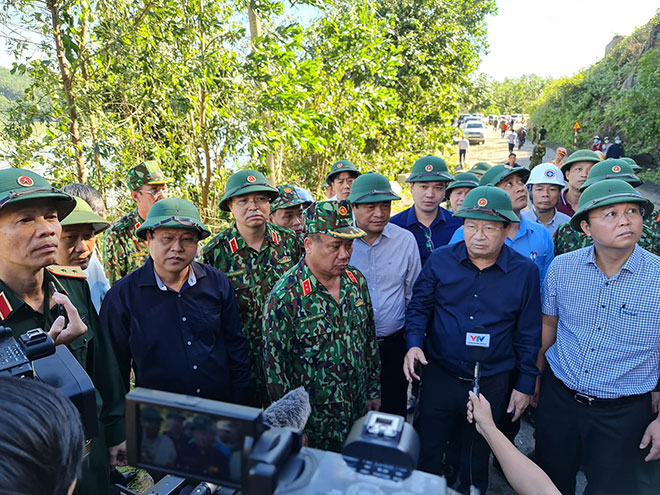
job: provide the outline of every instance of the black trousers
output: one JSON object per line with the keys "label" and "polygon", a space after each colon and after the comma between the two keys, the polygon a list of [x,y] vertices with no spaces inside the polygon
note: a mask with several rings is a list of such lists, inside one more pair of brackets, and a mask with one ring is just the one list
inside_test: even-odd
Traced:
{"label": "black trousers", "polygon": [[403,364],[406,352],[406,346],[403,333],[403,329],[392,335],[378,340],[381,363],[380,384],[381,382],[381,406],[380,411],[401,416],[406,417],[407,405],[407,395],[408,383],[403,372]]}
{"label": "black trousers", "polygon": [[614,406],[587,406],[579,403],[549,369],[542,377],[540,396],[536,416],[536,459],[538,464],[550,477],[562,494],[575,494],[577,471],[582,466],[587,479],[586,493],[595,495],[608,494],[637,494],[636,472],[648,450],[642,452],[638,447],[644,431],[653,418],[650,393],[633,402]]}
{"label": "black trousers", "polygon": [[467,150],[463,149],[459,149],[459,162],[462,166],[465,162],[466,158],[466,154]]}
{"label": "black trousers", "polygon": [[515,145],[515,143],[509,143],[508,145],[509,153],[512,153],[514,149]]}
{"label": "black trousers", "polygon": [[[472,483],[481,493],[485,494],[488,487],[488,471],[490,450],[484,439],[476,431],[474,425],[468,423],[466,417],[466,406],[468,399],[468,393],[472,388],[472,381],[460,379],[437,364],[430,361],[424,368],[420,393],[420,414],[416,425],[421,441],[420,459],[418,469],[435,474],[442,474],[442,464],[448,441],[456,436],[460,441],[460,460],[459,467],[460,491],[467,490]],[[489,400],[495,419],[499,417],[505,409],[508,402],[509,371],[488,377],[482,377],[480,384],[481,393]]]}

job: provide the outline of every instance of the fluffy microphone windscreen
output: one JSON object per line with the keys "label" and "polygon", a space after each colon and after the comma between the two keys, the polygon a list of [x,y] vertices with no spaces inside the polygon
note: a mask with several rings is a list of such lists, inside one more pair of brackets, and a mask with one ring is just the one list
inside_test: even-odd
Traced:
{"label": "fluffy microphone windscreen", "polygon": [[303,430],[311,412],[311,408],[308,394],[302,386],[287,393],[279,400],[273,403],[263,412],[262,417],[264,423],[272,427],[286,427]]}

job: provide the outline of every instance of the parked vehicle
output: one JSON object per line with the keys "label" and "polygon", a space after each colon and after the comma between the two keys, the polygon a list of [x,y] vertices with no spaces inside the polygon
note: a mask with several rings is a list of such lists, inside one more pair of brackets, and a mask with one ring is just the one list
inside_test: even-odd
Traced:
{"label": "parked vehicle", "polygon": [[463,133],[470,143],[471,144],[484,144],[486,137],[486,129],[484,123],[479,121],[470,121],[465,124],[463,129]]}

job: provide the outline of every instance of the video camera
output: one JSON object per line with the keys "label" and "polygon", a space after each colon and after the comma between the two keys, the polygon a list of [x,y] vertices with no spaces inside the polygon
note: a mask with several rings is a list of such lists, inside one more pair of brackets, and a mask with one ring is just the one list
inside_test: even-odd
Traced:
{"label": "video camera", "polygon": [[[157,479],[166,474],[149,493],[153,495],[180,494],[244,493],[248,495],[342,493],[431,493],[440,495],[456,493],[448,489],[444,478],[415,470],[419,451],[419,440],[416,432],[402,417],[378,412],[370,412],[353,425],[341,454],[303,447],[303,433],[299,429],[270,427],[264,424],[261,410],[243,406],[137,387],[127,395],[126,415],[128,464],[146,469]],[[190,479],[202,482],[193,490]]]}
{"label": "video camera", "polygon": [[41,329],[28,330],[17,339],[13,337],[12,329],[0,325],[0,375],[7,375],[19,378],[39,380],[50,385],[69,398],[79,411],[86,438],[90,439],[96,436],[98,432],[95,391],[92,381],[82,367],[67,348],[62,345],[56,347],[50,336]]}

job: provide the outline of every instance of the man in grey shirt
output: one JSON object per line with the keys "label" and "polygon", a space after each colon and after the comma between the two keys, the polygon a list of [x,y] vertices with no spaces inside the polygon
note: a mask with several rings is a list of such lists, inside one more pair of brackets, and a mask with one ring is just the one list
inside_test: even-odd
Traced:
{"label": "man in grey shirt", "polygon": [[381,360],[381,411],[406,416],[407,384],[402,368],[406,350],[403,334],[406,307],[411,298],[414,283],[421,270],[421,263],[416,241],[412,233],[389,222],[392,201],[401,199],[393,192],[387,177],[369,172],[355,179],[349,196],[356,225],[367,233],[366,237],[354,240],[350,264],[359,269],[366,279],[373,305],[377,338]]}

